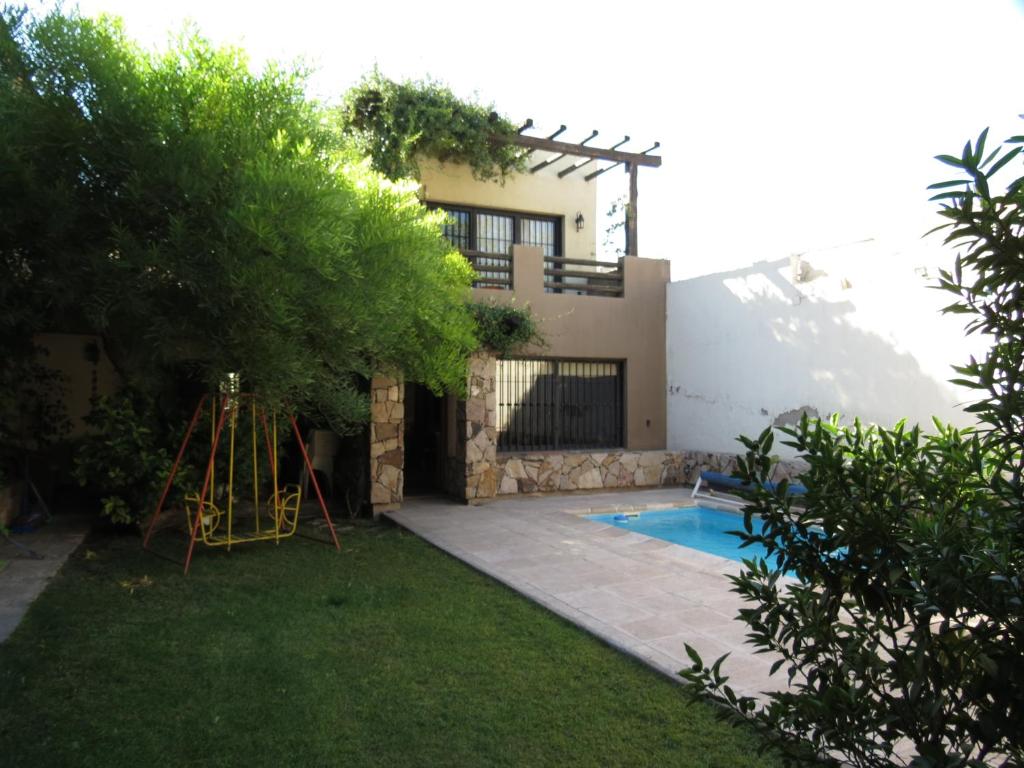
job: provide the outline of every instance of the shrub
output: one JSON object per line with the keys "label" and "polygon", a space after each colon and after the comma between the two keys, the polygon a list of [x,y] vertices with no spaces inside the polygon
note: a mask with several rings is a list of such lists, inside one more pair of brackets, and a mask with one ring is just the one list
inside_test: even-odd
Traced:
{"label": "shrub", "polygon": [[125,524],[136,522],[155,502],[170,471],[173,459],[152,402],[139,393],[123,390],[116,395],[98,399],[86,421],[92,429],[91,434],[83,438],[76,451],[73,475],[80,485],[93,489],[100,497],[100,512],[114,523]]}
{"label": "shrub", "polygon": [[305,72],[272,65],[254,74],[242,50],[217,48],[189,29],[165,52],[144,51],[127,39],[119,22],[108,17],[92,20],[58,10],[36,18],[5,7],[0,14],[0,334],[31,338],[32,333],[57,327],[98,332],[123,382],[138,390],[152,391],[181,369],[213,390],[228,373],[239,372],[246,391],[258,391],[267,403],[303,413],[343,433],[365,421],[370,407],[359,381],[380,371],[395,372],[439,390],[464,386],[466,359],[475,346],[473,322],[465,305],[473,270],[442,235],[443,214],[429,212],[417,200],[415,183],[388,181],[353,150],[326,109],[305,97]]}
{"label": "shrub", "polygon": [[506,356],[517,349],[525,345],[542,341],[536,321],[528,307],[518,307],[490,302],[486,303],[471,303],[470,308],[477,325],[477,334],[480,344],[500,357]]}
{"label": "shrub", "polygon": [[524,168],[526,151],[507,143],[494,141],[494,135],[515,136],[518,127],[493,113],[493,107],[460,100],[445,86],[428,80],[395,82],[374,71],[348,92],[341,113],[341,122],[347,134],[354,138],[360,151],[371,158],[374,169],[392,179],[419,177],[418,156],[427,156],[443,162],[467,163],[478,179],[503,179],[507,174]]}
{"label": "shrub", "polygon": [[[750,605],[739,612],[755,648],[780,655],[773,670],[786,669],[790,690],[770,694],[763,708],[752,697],[739,697],[729,688],[721,659],[708,667],[696,653],[684,677],[724,705],[730,716],[754,722],[794,756],[809,746],[829,761],[864,766],[891,766],[898,748],[909,745],[918,766],[1020,765],[1024,759],[1024,491],[1024,315],[1020,311],[1024,285],[1024,177],[1011,182],[1002,194],[993,194],[992,176],[1017,157],[1021,148],[1006,146],[985,154],[985,132],[959,156],[939,156],[941,161],[964,171],[966,178],[935,184],[949,231],[946,242],[959,247],[953,270],[943,272],[938,287],[958,297],[945,311],[969,316],[968,332],[990,333],[994,344],[984,359],[956,367],[960,383],[978,390],[980,399],[966,408],[979,418],[979,429],[960,431],[936,422],[933,436],[900,424],[890,429],[803,419],[797,427],[780,429],[810,468],[799,478],[808,490],[804,500],[787,496],[785,482],[772,492],[756,486],[744,511],[743,543],[762,542],[768,556],[746,562],[734,588]],[[746,449],[737,474],[754,485],[770,480],[773,433],[768,429],[756,439],[740,438]],[[796,585],[781,578],[783,569],[797,577]]]}

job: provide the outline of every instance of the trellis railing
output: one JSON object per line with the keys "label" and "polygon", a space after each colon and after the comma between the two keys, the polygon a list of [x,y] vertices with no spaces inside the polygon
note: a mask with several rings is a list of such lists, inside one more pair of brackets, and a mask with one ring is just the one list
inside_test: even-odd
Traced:
{"label": "trellis railing", "polygon": [[476,271],[477,275],[473,283],[473,288],[486,288],[502,290],[513,290],[513,261],[511,255],[494,254],[468,250],[462,250],[464,255]]}
{"label": "trellis railing", "polygon": [[623,277],[622,258],[615,264],[598,262],[593,260],[576,259],[561,257],[546,257],[544,261],[544,286],[547,291],[558,293],[578,293],[586,295],[595,295],[616,297],[623,295]]}
{"label": "trellis railing", "polygon": [[[621,257],[616,263],[561,257],[544,257],[543,282],[546,292],[618,297],[623,296],[623,261]],[[472,287],[502,290],[513,290],[513,256],[473,251],[462,251],[477,273]]]}

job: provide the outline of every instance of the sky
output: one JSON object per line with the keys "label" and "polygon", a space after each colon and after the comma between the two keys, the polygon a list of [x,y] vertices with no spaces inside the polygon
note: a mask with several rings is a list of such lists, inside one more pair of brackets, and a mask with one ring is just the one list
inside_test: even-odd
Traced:
{"label": "sky", "polygon": [[[914,242],[939,221],[925,186],[951,176],[932,156],[959,152],[965,141],[990,125],[993,140],[1024,132],[1024,98],[1020,91],[1020,41],[1024,39],[1024,0],[861,0],[855,4],[812,0],[594,3],[523,0],[514,4],[457,1],[440,3],[180,0],[170,3],[135,0],[81,0],[78,6],[84,14],[110,13],[123,17],[129,35],[147,46],[161,46],[189,19],[213,42],[244,46],[257,67],[267,60],[302,61],[314,68],[310,95],[333,101],[375,66],[393,79],[430,77],[445,82],[459,95],[490,103],[514,121],[534,120],[540,136],[567,124],[564,140],[580,140],[597,128],[605,147],[630,134],[635,152],[661,141],[662,168],[640,170],[639,255],[670,259],[675,280],[873,238],[891,242]],[[625,175],[613,172],[601,176],[600,210],[624,187]]]}

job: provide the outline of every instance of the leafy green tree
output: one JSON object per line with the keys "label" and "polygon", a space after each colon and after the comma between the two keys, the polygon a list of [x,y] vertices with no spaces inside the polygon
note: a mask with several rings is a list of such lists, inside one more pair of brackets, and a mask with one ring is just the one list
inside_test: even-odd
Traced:
{"label": "leafy green tree", "polygon": [[124,379],[133,386],[158,392],[162,378],[187,374],[212,387],[229,372],[241,372],[245,387],[345,430],[366,415],[358,381],[380,370],[400,372],[437,390],[460,387],[466,355],[475,347],[473,319],[464,304],[472,270],[439,233],[441,218],[420,206],[412,184],[388,181],[351,150],[326,109],[304,97],[304,72],[273,66],[255,75],[241,50],[215,48],[191,30],[164,53],[145,52],[127,40],[118,21],[54,12],[36,20],[8,7],[0,17],[0,290],[3,334],[22,339],[41,328],[72,327],[98,331]]}
{"label": "leafy green tree", "polygon": [[888,766],[910,753],[916,766],[1024,765],[1024,485],[1024,176],[998,191],[993,176],[1020,157],[1022,135],[986,154],[987,131],[958,156],[944,155],[937,159],[962,171],[964,177],[936,184],[948,242],[959,250],[952,270],[942,272],[938,287],[957,296],[945,311],[969,317],[968,332],[989,334],[993,345],[984,358],[956,367],[959,383],[977,390],[980,399],[966,408],[980,419],[978,430],[959,431],[936,422],[933,436],[900,424],[891,429],[804,419],[798,426],[780,430],[810,467],[800,478],[808,492],[802,500],[788,494],[785,482],[771,492],[760,485],[771,477],[773,434],[768,429],[757,439],[740,438],[747,450],[737,474],[754,486],[744,516],[743,542],[764,544],[768,558],[749,560],[733,584],[750,606],[740,610],[755,648],[779,655],[775,668],[787,671],[790,689],[768,695],[765,705],[731,691],[721,658],[709,667],[693,652],[694,666],[682,675],[725,705],[731,716],[754,722],[792,754],[820,753],[825,760],[863,766]]}
{"label": "leafy green tree", "polygon": [[[136,404],[127,414],[162,414],[136,431],[123,418],[105,419],[119,430],[110,444],[129,445],[141,435],[154,457],[176,441],[183,413],[199,392],[215,390],[228,373],[240,373],[244,389],[258,392],[268,404],[299,412],[342,433],[354,430],[368,415],[365,380],[377,372],[400,374],[438,391],[464,388],[466,358],[477,345],[475,321],[466,304],[473,270],[441,234],[443,214],[426,211],[412,182],[389,179],[375,171],[337,124],[335,112],[305,97],[305,71],[272,65],[256,75],[241,50],[213,47],[194,30],[186,30],[164,53],[144,51],[127,39],[119,20],[56,11],[37,17],[7,6],[0,13],[0,341],[26,364],[5,366],[8,378],[28,364],[34,332],[54,329],[99,332],[127,390],[122,400]],[[115,499],[111,507],[124,519],[126,506]],[[0,424],[0,438],[14,431]]]}

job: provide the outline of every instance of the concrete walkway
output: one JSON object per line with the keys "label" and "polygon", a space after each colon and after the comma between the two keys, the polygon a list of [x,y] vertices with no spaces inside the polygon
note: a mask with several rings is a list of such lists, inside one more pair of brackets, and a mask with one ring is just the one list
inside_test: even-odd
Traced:
{"label": "concrete walkway", "polygon": [[6,567],[0,571],[0,643],[6,640],[19,624],[29,606],[43,590],[48,582],[58,571],[69,555],[82,543],[91,526],[91,518],[73,515],[58,515],[40,529],[28,534],[11,534],[14,540],[41,555],[42,559],[32,559],[23,552],[0,537],[0,560],[8,561]]}
{"label": "concrete walkway", "polygon": [[686,489],[550,497],[517,497],[473,507],[437,499],[410,499],[388,517],[438,547],[514,589],[621,650],[678,680],[678,671],[691,665],[683,644],[691,644],[708,664],[727,652],[731,654],[723,668],[736,692],[754,694],[786,685],[783,672],[769,679],[772,656],[754,654],[744,642],[747,626],[734,618],[744,603],[731,589],[727,575],[740,572],[738,563],[584,518],[586,514],[690,503]]}

